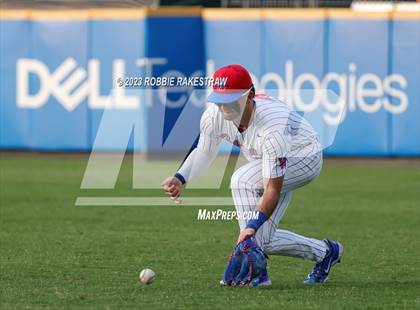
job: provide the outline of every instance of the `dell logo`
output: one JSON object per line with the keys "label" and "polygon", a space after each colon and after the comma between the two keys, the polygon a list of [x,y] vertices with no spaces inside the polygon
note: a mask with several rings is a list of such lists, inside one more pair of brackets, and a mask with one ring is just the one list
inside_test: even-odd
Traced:
{"label": "dell logo", "polygon": [[[37,109],[47,103],[51,94],[67,111],[72,111],[86,98],[88,98],[88,107],[95,109],[104,109],[108,108],[125,109],[137,109],[139,106],[139,97],[126,95],[124,88],[114,88],[110,96],[103,96],[99,94],[100,84],[100,65],[98,59],[89,59],[87,72],[84,68],[78,67],[77,63],[74,58],[68,57],[51,73],[47,66],[41,61],[34,59],[19,59],[17,62],[17,71],[16,92],[17,106],[21,108]],[[113,60],[113,81],[125,74],[125,61],[120,59]],[[40,86],[36,93],[30,93],[29,84],[29,80],[30,74],[36,75],[40,82]]]}

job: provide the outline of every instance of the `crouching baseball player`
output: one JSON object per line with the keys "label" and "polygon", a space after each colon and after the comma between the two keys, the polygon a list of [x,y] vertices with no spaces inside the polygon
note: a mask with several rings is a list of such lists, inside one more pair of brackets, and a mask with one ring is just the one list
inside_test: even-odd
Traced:
{"label": "crouching baseball player", "polygon": [[200,137],[197,147],[189,155],[177,173],[163,181],[162,186],[167,195],[175,201],[180,197],[184,184],[208,168],[217,155],[219,142],[223,139],[241,148],[242,153],[250,162],[235,171],[231,179],[231,190],[237,213],[242,214],[247,211],[257,211],[258,218],[246,221],[239,218],[240,233],[235,247],[230,257],[221,281],[221,285],[247,285],[255,287],[272,284],[267,272],[267,254],[298,257],[315,262],[313,268],[303,283],[325,283],[333,266],[340,261],[344,249],[339,242],[326,239],[321,240],[305,237],[289,231],[278,229],[278,225],[290,202],[294,190],[307,184],[320,174],[322,163],[322,148],[318,142],[316,133],[306,120],[282,102],[265,95],[256,95],[248,70],[239,65],[230,65],[216,70],[213,81],[225,81],[213,84],[213,90],[208,99],[211,104],[202,115],[200,126]]}

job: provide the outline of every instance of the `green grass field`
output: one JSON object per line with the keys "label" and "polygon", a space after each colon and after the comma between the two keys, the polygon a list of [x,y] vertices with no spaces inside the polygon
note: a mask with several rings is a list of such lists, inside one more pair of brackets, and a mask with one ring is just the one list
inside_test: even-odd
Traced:
{"label": "green grass field", "polygon": [[[326,161],[322,175],[308,186],[296,191],[281,226],[301,234],[321,238],[339,239],[345,247],[343,262],[334,268],[329,282],[325,285],[307,286],[301,282],[311,268],[311,262],[291,258],[271,256],[269,270],[273,283],[272,287],[259,289],[219,287],[218,283],[238,232],[236,221],[197,221],[197,207],[74,207],[76,197],[90,194],[79,189],[87,160],[87,156],[21,154],[3,153],[1,158],[0,306],[4,309],[208,309],[420,309],[420,303],[420,177],[418,160],[405,163],[390,161]],[[140,193],[131,189],[130,165],[126,164],[122,171],[115,191],[104,191],[104,195],[117,196],[134,196]],[[137,282],[139,270],[149,266],[157,272],[156,281],[149,286]],[[150,171],[158,171],[163,164],[153,163]]]}

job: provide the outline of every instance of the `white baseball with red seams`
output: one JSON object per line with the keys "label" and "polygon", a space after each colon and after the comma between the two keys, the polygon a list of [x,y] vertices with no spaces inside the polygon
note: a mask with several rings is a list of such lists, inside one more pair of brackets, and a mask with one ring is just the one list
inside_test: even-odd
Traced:
{"label": "white baseball with red seams", "polygon": [[150,284],[155,280],[156,274],[152,269],[146,268],[141,271],[139,275],[139,279],[142,283],[146,284]]}

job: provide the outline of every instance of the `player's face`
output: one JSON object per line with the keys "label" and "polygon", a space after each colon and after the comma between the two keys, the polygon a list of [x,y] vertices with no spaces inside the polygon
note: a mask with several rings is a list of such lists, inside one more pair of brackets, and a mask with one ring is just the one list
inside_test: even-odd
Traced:
{"label": "player's face", "polygon": [[238,120],[240,120],[242,116],[246,103],[248,96],[244,96],[237,100],[236,102],[225,105],[220,105],[219,107],[220,111],[222,111],[224,119],[231,121]]}
{"label": "player's face", "polygon": [[228,105],[220,105],[220,107],[219,107],[223,114],[224,119],[232,121],[240,117],[241,115],[240,111],[241,113],[240,105],[236,102]]}

